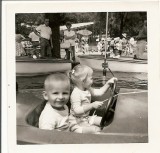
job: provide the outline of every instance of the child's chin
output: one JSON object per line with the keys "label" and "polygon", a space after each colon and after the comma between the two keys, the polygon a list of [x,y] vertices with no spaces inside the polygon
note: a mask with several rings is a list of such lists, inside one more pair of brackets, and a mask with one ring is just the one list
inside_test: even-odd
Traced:
{"label": "child's chin", "polygon": [[57,106],[57,108],[61,108],[65,106],[63,105],[59,105],[61,106]]}
{"label": "child's chin", "polygon": [[65,105],[56,105],[52,107],[60,108],[64,106]]}

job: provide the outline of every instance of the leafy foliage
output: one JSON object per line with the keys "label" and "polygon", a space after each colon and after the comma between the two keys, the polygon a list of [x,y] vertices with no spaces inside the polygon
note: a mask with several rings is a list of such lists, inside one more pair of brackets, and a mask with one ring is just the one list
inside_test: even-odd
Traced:
{"label": "leafy foliage", "polygon": [[[143,23],[143,21],[147,19],[147,13],[145,12],[109,12],[108,19],[108,31],[112,37],[116,37],[121,36],[124,32],[128,34],[130,36],[134,36],[138,34],[139,30]],[[89,27],[88,30],[91,30],[93,33],[93,35],[101,35],[106,33],[106,12],[88,12],[80,13],[82,12],[78,12],[74,13],[60,13],[58,18],[57,21],[60,25],[64,25],[67,21],[69,21],[73,23],[90,22],[94,22],[95,23],[93,27]],[[31,25],[34,24],[35,21],[38,21],[39,24],[42,23],[45,16],[45,14],[39,13],[19,13],[21,14],[16,14],[16,29],[20,29],[21,33],[24,33],[26,36],[28,32],[24,32],[28,30],[26,30],[21,28],[22,29],[19,28],[21,23],[26,23]]]}

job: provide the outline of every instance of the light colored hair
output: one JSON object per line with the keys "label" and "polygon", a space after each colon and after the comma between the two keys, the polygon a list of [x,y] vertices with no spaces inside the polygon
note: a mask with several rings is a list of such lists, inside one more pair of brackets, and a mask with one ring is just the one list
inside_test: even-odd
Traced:
{"label": "light colored hair", "polygon": [[78,64],[80,65],[75,66],[70,73],[70,76],[72,83],[76,85],[83,82],[87,79],[87,76],[93,72],[92,68],[89,67],[89,66]]}
{"label": "light colored hair", "polygon": [[51,84],[55,82],[62,81],[64,83],[64,87],[65,85],[68,86],[69,90],[70,88],[70,80],[68,76],[66,74],[62,73],[53,73],[55,74],[51,74],[47,76],[44,82],[44,89],[47,90],[51,89],[53,84]]}

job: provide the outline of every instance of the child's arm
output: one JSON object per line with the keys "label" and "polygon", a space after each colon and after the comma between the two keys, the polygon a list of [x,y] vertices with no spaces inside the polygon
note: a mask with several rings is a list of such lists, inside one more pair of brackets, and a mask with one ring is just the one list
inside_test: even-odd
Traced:
{"label": "child's arm", "polygon": [[[33,29],[33,31],[40,39],[41,37],[41,36],[37,30],[38,29]],[[37,28],[38,28],[38,27],[37,26]]]}
{"label": "child's arm", "polygon": [[91,103],[88,105],[84,105],[83,108],[85,113],[93,109],[97,109],[103,105],[103,102],[99,101],[94,101],[96,102]]}
{"label": "child's arm", "polygon": [[73,39],[73,41],[76,37],[76,36],[75,32],[74,35],[70,36],[66,35],[66,33],[64,33],[64,37],[66,40]]}
{"label": "child's arm", "polygon": [[113,85],[116,80],[117,82],[117,78],[114,77],[112,78],[111,79],[107,81],[105,85],[99,89],[91,88],[89,89],[91,93],[92,96],[102,96],[109,88],[112,83]]}
{"label": "child's arm", "polygon": [[103,102],[97,101],[95,101],[95,102],[84,105],[82,105],[81,99],[79,94],[75,92],[73,94],[72,92],[71,98],[71,102],[72,108],[75,114],[77,115],[81,115],[88,112],[89,111],[93,109],[96,109],[102,106],[103,104]]}
{"label": "child's arm", "polygon": [[76,34],[74,34],[71,39],[75,40],[74,39],[76,38]]}
{"label": "child's arm", "polygon": [[64,38],[67,40],[71,39],[75,39],[76,35],[70,36],[64,35]]}
{"label": "child's arm", "polygon": [[92,103],[85,105],[81,106],[80,103],[79,103],[75,101],[75,105],[72,101],[73,109],[73,111],[76,113],[74,114],[81,115],[88,112],[89,111],[93,109],[97,109],[103,105],[103,102],[99,101],[96,101]]}

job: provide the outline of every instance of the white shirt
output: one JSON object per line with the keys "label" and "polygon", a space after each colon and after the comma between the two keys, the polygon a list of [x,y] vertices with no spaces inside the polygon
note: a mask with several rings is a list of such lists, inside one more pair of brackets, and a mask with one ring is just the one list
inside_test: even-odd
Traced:
{"label": "white shirt", "polygon": [[70,113],[75,116],[82,117],[88,116],[89,114],[89,112],[85,113],[83,107],[85,105],[87,105],[91,103],[91,96],[98,96],[102,94],[101,91],[102,93],[101,87],[100,89],[96,89],[92,88],[92,93],[88,90],[83,91],[76,87],[75,87],[72,92],[71,95],[70,99],[71,103],[71,109]]}
{"label": "white shirt", "polygon": [[129,41],[130,44],[133,45],[135,44],[134,38],[132,36]]}
{"label": "white shirt", "polygon": [[45,107],[42,112],[39,119],[39,128],[42,129],[51,130],[56,129],[60,131],[68,130],[69,125],[68,114],[69,116],[68,110],[68,108],[65,104],[64,109],[65,110],[57,110],[52,107],[49,102],[47,102]]}
{"label": "white shirt", "polygon": [[[64,36],[71,37],[75,35],[75,32],[71,30],[70,31],[66,30],[65,32],[64,30]],[[75,39],[67,39],[69,40],[65,39],[64,38],[65,43],[69,43],[71,46],[75,46]]]}
{"label": "white shirt", "polygon": [[50,38],[52,34],[51,28],[50,27],[45,25],[46,24],[44,24],[39,26],[35,29],[39,32],[40,32],[41,37],[46,39],[50,40]]}
{"label": "white shirt", "polygon": [[86,115],[83,109],[83,106],[86,105],[90,104],[91,102],[91,94],[88,90],[84,91],[83,91],[78,88],[76,86],[73,90],[73,91],[70,98],[71,100],[71,112],[69,112],[73,115],[78,116],[88,116],[89,114],[89,112],[86,113]]}
{"label": "white shirt", "polygon": [[31,32],[28,37],[31,38],[32,41],[39,41],[39,37],[33,32]]}

